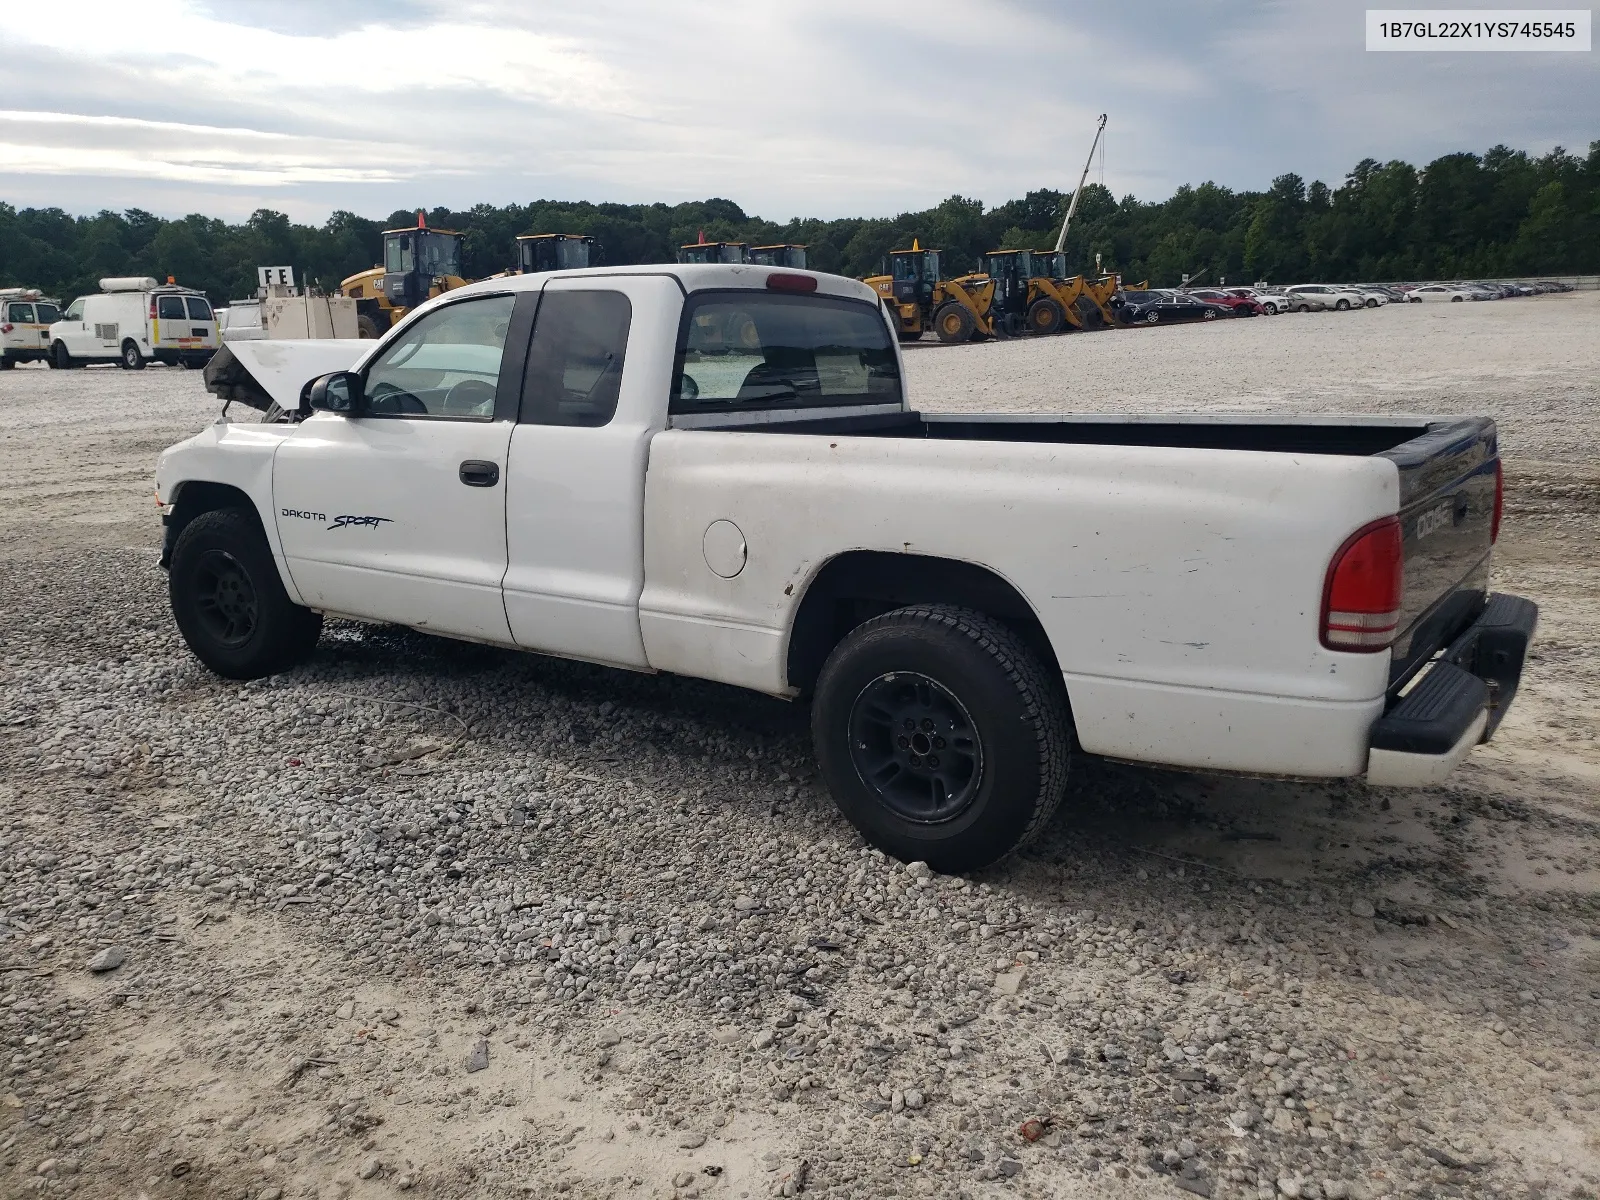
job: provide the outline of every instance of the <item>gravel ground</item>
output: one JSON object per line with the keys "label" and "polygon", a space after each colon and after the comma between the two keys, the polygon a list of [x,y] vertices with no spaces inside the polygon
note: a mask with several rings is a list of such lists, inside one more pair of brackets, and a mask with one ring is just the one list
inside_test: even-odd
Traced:
{"label": "gravel ground", "polygon": [[184,652],[167,613],[148,483],[156,451],[215,415],[196,373],[16,370],[0,377],[0,1094],[0,1193],[131,1197],[436,1196],[1596,1196],[1600,971],[1597,536],[1600,298],[1593,294],[912,350],[908,366],[924,407],[1128,409],[1218,406],[1492,412],[1505,430],[1510,502],[1498,581],[1545,606],[1539,649],[1503,731],[1442,789],[1398,792],[1145,771],[1079,759],[1071,800],[1039,845],[976,878],[939,877],[868,851],[834,813],[810,764],[804,711],[720,687],[613,671],[335,622],[310,666],[245,687],[210,677]]}

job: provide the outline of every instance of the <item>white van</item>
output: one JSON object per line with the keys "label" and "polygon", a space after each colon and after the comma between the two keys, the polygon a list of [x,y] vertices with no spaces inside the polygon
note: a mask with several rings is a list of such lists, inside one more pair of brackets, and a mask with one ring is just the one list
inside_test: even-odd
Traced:
{"label": "white van", "polygon": [[148,360],[191,368],[205,366],[220,344],[215,314],[203,293],[170,283],[163,285],[148,277],[101,278],[102,293],[76,299],[50,330],[51,357],[57,367],[66,368],[90,362],[119,362],[125,369],[142,369]]}
{"label": "white van", "polygon": [[45,297],[36,289],[9,288],[0,290],[0,369],[11,369],[20,362],[48,360],[50,348],[49,326],[60,317],[57,301]]}

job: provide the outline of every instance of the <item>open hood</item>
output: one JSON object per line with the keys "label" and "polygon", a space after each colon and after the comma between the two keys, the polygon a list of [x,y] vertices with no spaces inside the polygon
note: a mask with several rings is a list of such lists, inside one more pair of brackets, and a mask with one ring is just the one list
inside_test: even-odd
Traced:
{"label": "open hood", "polygon": [[318,340],[272,340],[225,342],[203,370],[207,390],[227,401],[238,402],[266,413],[274,403],[289,414],[299,408],[301,391],[308,382],[328,372],[351,369],[377,343],[366,339],[322,339]]}

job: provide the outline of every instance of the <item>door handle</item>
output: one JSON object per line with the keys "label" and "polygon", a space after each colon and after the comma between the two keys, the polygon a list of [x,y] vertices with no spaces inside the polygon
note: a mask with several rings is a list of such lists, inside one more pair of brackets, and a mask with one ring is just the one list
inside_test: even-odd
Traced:
{"label": "door handle", "polygon": [[497,485],[499,478],[499,468],[496,463],[484,460],[466,460],[461,463],[459,469],[459,479],[464,485],[476,487],[491,487]]}

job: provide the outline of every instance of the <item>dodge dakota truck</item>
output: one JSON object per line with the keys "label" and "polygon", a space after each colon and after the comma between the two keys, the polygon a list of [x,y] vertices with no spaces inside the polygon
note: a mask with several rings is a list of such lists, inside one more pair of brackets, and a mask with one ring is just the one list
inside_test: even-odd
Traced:
{"label": "dodge dakota truck", "polygon": [[1515,692],[1538,612],[1532,602],[1487,590],[1503,494],[1495,424],[1487,419],[927,414],[907,396],[898,341],[871,288],[843,277],[735,264],[568,270],[482,281],[423,305],[379,342],[241,343],[231,353],[255,358],[212,390],[273,411],[261,422],[221,421],[162,454],[157,472],[172,612],[189,647],[210,670],[238,680],[287,670],[311,655],[326,614],[648,672],[674,672],[808,702],[819,770],[842,812],[877,847],[951,872],[992,863],[1040,829],[1060,803],[1073,751],[1191,769],[1290,777],[1357,777],[1394,787],[1436,783],[1495,730]]}

